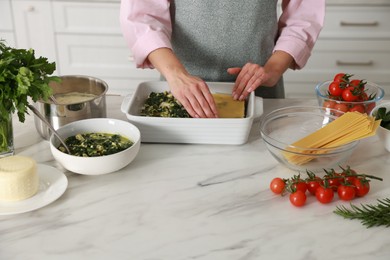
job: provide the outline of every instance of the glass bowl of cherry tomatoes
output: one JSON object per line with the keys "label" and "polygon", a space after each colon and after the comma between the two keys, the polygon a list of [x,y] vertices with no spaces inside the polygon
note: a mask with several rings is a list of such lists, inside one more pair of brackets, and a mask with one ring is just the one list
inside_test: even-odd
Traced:
{"label": "glass bowl of cherry tomatoes", "polygon": [[376,105],[376,103],[382,100],[385,94],[383,88],[372,82],[361,79],[354,78],[352,74],[339,73],[334,76],[335,77],[331,80],[319,83],[315,88],[317,98],[320,106],[322,107],[334,109],[343,112],[349,112],[357,111],[357,112],[369,114]]}

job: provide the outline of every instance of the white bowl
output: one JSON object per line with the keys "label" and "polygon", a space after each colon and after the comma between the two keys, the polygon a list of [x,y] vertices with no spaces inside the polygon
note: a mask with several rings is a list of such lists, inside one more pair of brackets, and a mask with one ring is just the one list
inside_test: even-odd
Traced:
{"label": "white bowl", "polygon": [[[377,135],[381,141],[386,150],[390,152],[390,130],[380,126],[377,130]],[[386,108],[386,112],[389,112],[390,110],[390,102],[386,102],[386,103],[377,104],[371,112],[371,115],[375,117],[378,109],[382,107],[384,107]]]}
{"label": "white bowl", "polygon": [[57,149],[60,144],[60,142],[54,134],[50,138],[50,149],[55,159],[66,169],[73,172],[86,175],[99,175],[114,172],[120,170],[134,160],[138,153],[140,146],[140,141],[141,137],[139,129],[131,123],[122,120],[106,118],[95,118],[93,119],[86,119],[70,123],[64,126],[60,127],[57,131],[64,140],[68,137],[83,133],[99,132],[102,133],[118,134],[129,139],[135,143],[132,146],[123,151],[110,155],[95,157],[85,157],[75,156],[64,153]]}

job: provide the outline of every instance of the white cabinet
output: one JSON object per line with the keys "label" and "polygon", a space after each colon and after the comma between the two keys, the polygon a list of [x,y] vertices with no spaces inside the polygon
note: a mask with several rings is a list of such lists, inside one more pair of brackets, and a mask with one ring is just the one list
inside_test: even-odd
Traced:
{"label": "white cabinet", "polygon": [[15,28],[16,48],[31,48],[35,50],[36,56],[44,56],[51,62],[56,61],[56,51],[53,30],[53,19],[51,9],[51,2],[46,0],[37,0],[33,1],[29,0],[12,0],[13,19]]}
{"label": "white cabinet", "polygon": [[390,15],[390,6],[386,5],[375,5],[371,4],[359,5],[342,4],[333,5],[328,2],[326,11],[325,24],[311,56],[306,66],[301,71],[288,71],[285,76],[286,97],[302,97],[306,96],[315,97],[314,88],[317,83],[326,80],[330,80],[333,75],[339,72],[343,72],[356,75],[354,77],[372,81],[380,85],[385,89],[386,97],[390,97]]}
{"label": "white cabinet", "polygon": [[103,1],[91,0],[78,1],[62,0],[12,0],[0,0],[0,37],[13,44],[18,48],[33,48],[37,56],[43,56],[56,63],[56,75],[85,75],[97,77],[107,82],[109,86],[109,93],[126,94],[133,91],[140,82],[160,79],[157,70],[145,69],[146,70],[136,69],[132,56],[120,31],[119,16],[120,0],[107,0]]}
{"label": "white cabinet", "polygon": [[145,70],[136,69],[132,56],[120,31],[119,16],[119,3],[104,3],[53,1],[53,12],[55,19],[55,26],[54,31],[57,49],[58,65],[58,69],[62,75],[81,74],[98,77],[104,80],[108,83],[110,92],[125,94],[133,91],[138,84],[143,81],[159,79],[159,75],[156,70],[145,69]]}
{"label": "white cabinet", "polygon": [[6,44],[10,46],[14,46],[15,45],[15,41],[14,34],[12,17],[11,8],[11,1],[9,0],[1,0],[0,3],[0,40],[5,40]]}

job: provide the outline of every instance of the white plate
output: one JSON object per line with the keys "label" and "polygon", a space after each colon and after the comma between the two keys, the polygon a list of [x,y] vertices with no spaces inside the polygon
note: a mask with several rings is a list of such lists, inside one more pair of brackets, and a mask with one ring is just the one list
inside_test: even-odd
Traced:
{"label": "white plate", "polygon": [[37,193],[32,197],[25,200],[13,202],[0,202],[0,215],[7,215],[23,213],[35,210],[43,207],[51,203],[60,197],[65,191],[68,185],[68,181],[66,177],[62,172],[55,168],[47,165],[37,164],[37,170],[39,177],[39,188]]}

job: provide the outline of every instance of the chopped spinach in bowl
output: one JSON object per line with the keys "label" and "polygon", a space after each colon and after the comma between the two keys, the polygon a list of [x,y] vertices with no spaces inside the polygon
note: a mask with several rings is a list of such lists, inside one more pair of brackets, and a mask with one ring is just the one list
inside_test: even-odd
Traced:
{"label": "chopped spinach in bowl", "polygon": [[[129,139],[117,134],[101,133],[85,133],[83,134],[76,134],[78,135],[68,137],[65,141],[66,144],[69,148],[71,155],[83,157],[95,157],[108,155],[116,153],[125,150],[135,144]],[[62,152],[67,153],[63,145],[61,145],[57,148]]]}
{"label": "chopped spinach in bowl", "polygon": [[388,111],[386,107],[379,107],[376,113],[375,118],[377,120],[381,119],[381,121],[380,126],[381,126],[389,130],[390,130],[390,111]]}
{"label": "chopped spinach in bowl", "polygon": [[141,116],[156,117],[168,117],[185,118],[189,118],[190,116],[183,106],[179,103],[177,99],[168,91],[164,91],[159,93],[151,92],[145,102],[141,110]]}

